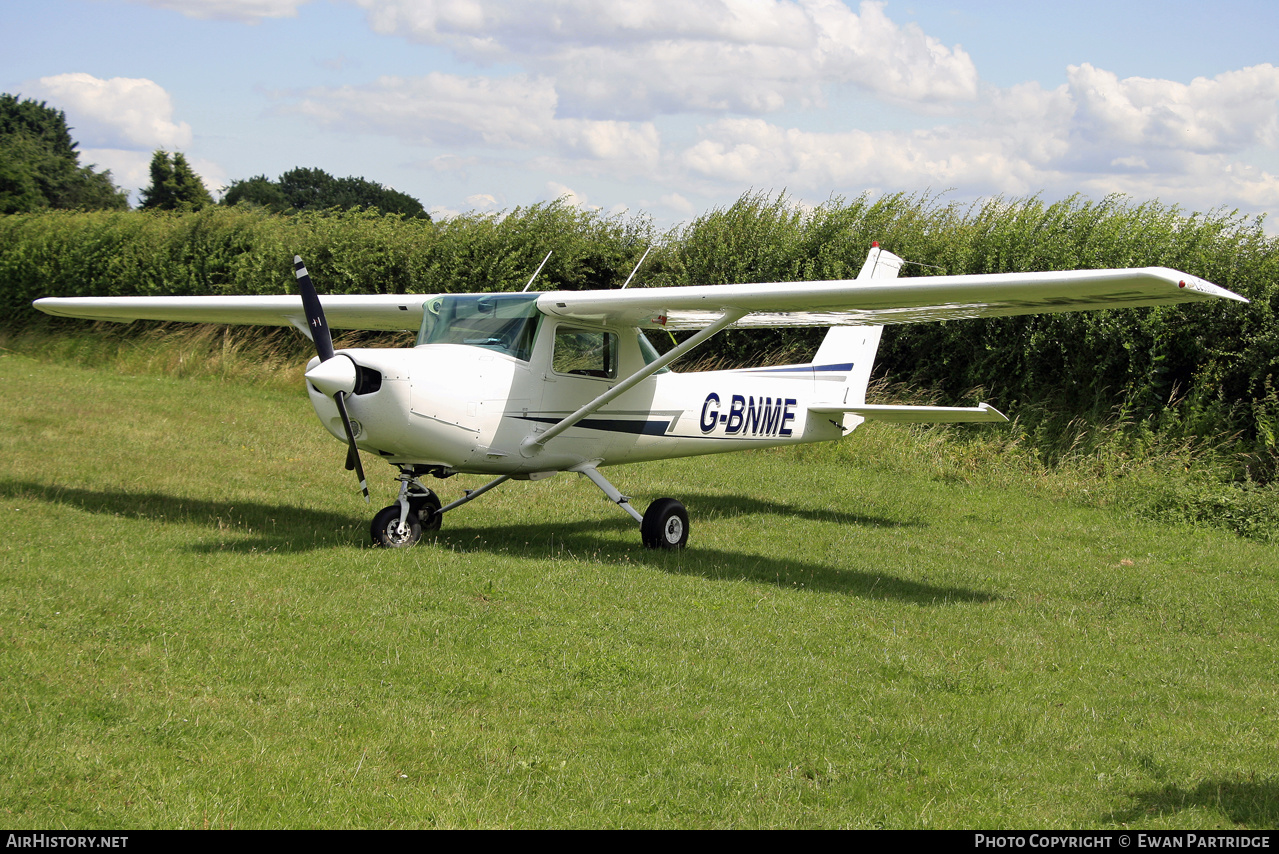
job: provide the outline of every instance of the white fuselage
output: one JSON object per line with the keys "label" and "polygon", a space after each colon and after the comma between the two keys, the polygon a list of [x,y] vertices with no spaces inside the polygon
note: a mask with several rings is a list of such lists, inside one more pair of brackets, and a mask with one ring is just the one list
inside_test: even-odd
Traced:
{"label": "white fuselage", "polygon": [[[811,365],[686,373],[663,371],[648,377],[542,446],[528,446],[537,435],[602,394],[652,360],[653,353],[642,346],[638,329],[595,327],[543,317],[528,361],[494,349],[464,344],[425,344],[409,349],[354,349],[338,351],[360,367],[364,378],[347,400],[359,447],[392,463],[436,465],[448,471],[533,476],[591,463],[600,466],[840,438],[848,429],[834,419],[808,413],[809,404],[834,401],[843,391],[848,370],[818,369]],[[330,433],[345,441],[344,430],[332,399],[308,385],[312,405]],[[596,367],[565,356],[565,346],[603,341],[611,351]],[[369,382],[375,371],[381,382]]]}

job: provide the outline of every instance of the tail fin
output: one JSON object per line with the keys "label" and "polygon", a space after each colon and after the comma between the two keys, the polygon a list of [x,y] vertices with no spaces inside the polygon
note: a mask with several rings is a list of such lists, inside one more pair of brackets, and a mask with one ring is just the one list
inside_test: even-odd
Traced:
{"label": "tail fin", "polygon": [[[833,385],[843,375],[842,385],[830,387],[822,396],[832,403],[844,405],[860,405],[865,403],[866,392],[882,331],[882,326],[836,326],[829,329],[813,360],[814,372],[820,383],[824,377],[830,377]],[[856,280],[889,279],[896,278],[904,260],[876,246],[872,247]],[[852,429],[861,419],[855,415],[844,415],[844,430]]]}

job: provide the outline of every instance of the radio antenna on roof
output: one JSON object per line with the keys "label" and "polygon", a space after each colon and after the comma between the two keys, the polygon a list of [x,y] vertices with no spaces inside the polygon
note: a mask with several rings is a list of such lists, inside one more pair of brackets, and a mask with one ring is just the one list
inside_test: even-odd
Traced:
{"label": "radio antenna on roof", "polygon": [[553,253],[553,250],[547,252],[547,254],[525,287],[522,292],[527,292],[536,278],[543,268]]}
{"label": "radio antenna on roof", "polygon": [[640,259],[622,287],[622,290],[626,288],[644,261],[651,250],[652,245],[650,244]]}

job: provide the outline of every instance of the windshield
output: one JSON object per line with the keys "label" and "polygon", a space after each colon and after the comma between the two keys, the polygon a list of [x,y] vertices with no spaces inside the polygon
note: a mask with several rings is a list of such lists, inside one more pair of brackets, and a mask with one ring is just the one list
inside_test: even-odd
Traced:
{"label": "windshield", "polygon": [[444,295],[426,303],[417,344],[451,343],[477,346],[502,352],[524,361],[530,358],[535,335],[541,315],[536,310],[537,294],[518,294]]}

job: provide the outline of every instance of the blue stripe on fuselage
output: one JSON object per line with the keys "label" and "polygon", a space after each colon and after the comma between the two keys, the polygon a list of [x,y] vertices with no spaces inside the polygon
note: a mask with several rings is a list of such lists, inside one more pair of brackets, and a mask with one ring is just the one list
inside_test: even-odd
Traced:
{"label": "blue stripe on fuselage", "polygon": [[842,363],[829,365],[815,366],[817,365],[786,366],[747,369],[742,373],[785,373],[812,372],[845,372],[853,369],[853,363]]}
{"label": "blue stripe on fuselage", "polygon": [[[586,418],[573,425],[573,427],[612,432],[642,435],[664,435],[670,426],[672,420],[639,420],[592,418]],[[553,425],[558,423],[564,418],[524,416],[510,416],[524,420]]]}

